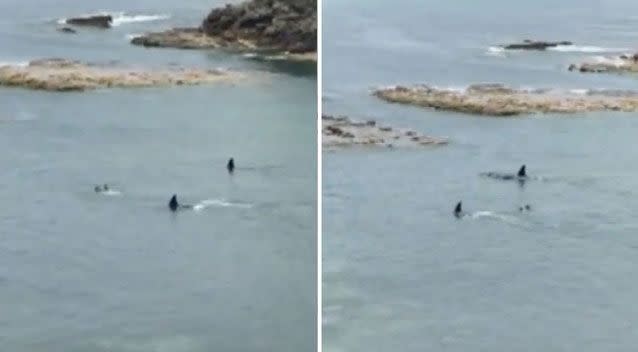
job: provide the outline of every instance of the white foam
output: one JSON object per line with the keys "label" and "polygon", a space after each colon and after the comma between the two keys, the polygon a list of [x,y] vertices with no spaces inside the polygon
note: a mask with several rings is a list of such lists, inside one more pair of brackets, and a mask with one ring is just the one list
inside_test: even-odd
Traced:
{"label": "white foam", "polygon": [[555,47],[549,47],[548,50],[556,51],[561,52],[571,52],[592,53],[606,53],[625,52],[631,50],[626,48],[609,48],[593,46],[586,46],[564,45],[559,45]]}
{"label": "white foam", "polygon": [[493,47],[489,47],[486,53],[486,55],[493,56],[501,57],[505,57],[506,55],[506,50],[502,47],[497,47],[491,46]]}
{"label": "white foam", "polygon": [[229,202],[223,199],[207,199],[198,203],[193,206],[193,210],[200,211],[209,207],[227,207],[246,208],[250,208],[253,206],[250,204]]}
{"label": "white foam", "polygon": [[14,62],[8,61],[0,61],[0,67],[6,66],[17,67],[26,67],[30,64],[29,63],[28,61],[12,61]]}
{"label": "white foam", "polygon": [[620,66],[624,64],[624,62],[621,58],[617,57],[596,56],[592,58],[594,59],[593,60],[598,63],[609,64],[613,65]]}
{"label": "white foam", "polygon": [[170,15],[163,14],[153,15],[132,15],[120,14],[113,17],[113,26],[118,26],[122,24],[142,22],[158,21],[163,20],[169,19]]}
{"label": "white foam", "polygon": [[[109,15],[113,17],[112,26],[119,26],[123,24],[156,21],[170,19],[170,15],[164,14],[142,15],[130,15],[123,12],[116,12],[100,11],[100,12],[88,14],[78,15],[79,18],[94,16],[99,15]],[[66,24],[67,18],[62,18],[57,21],[58,24]]]}
{"label": "white foam", "polygon": [[143,36],[143,34],[138,33],[134,33],[132,34],[128,34],[124,37],[129,41],[130,41],[136,38]]}
{"label": "white foam", "polygon": [[111,189],[108,189],[110,190],[99,192],[102,194],[108,196],[119,196],[123,194],[119,191]]}
{"label": "white foam", "polygon": [[469,215],[473,219],[480,219],[484,218],[496,220],[505,223],[512,225],[521,225],[521,222],[516,217],[498,213],[490,211],[478,211]]}
{"label": "white foam", "polygon": [[254,53],[244,53],[242,56],[246,58],[254,58],[258,57],[258,54]]}
{"label": "white foam", "polygon": [[586,95],[591,91],[588,89],[571,89],[568,91],[572,94],[581,95]]}

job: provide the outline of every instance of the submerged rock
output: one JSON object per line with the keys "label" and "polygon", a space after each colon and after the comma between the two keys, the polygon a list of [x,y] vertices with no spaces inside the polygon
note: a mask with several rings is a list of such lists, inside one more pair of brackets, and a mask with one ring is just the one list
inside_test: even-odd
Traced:
{"label": "submerged rock", "polygon": [[90,16],[70,18],[65,21],[67,24],[79,26],[89,26],[103,28],[110,28],[113,20],[112,16],[108,15],[94,15]]}
{"label": "submerged rock", "polygon": [[61,91],[78,91],[109,87],[143,87],[177,85],[192,85],[208,83],[233,81],[241,78],[240,74],[215,70],[191,69],[139,69],[122,67],[115,64],[91,64],[72,60],[56,58],[51,58],[31,61],[28,65],[10,65],[0,66],[0,85],[40,90]]}
{"label": "submerged rock", "polygon": [[563,46],[573,45],[573,43],[568,41],[559,41],[555,42],[541,41],[525,40],[521,43],[517,43],[501,46],[505,49],[510,50],[545,50],[550,47]]}
{"label": "submerged rock", "polygon": [[400,86],[375,90],[372,95],[389,102],[405,104],[477,115],[506,116],[539,113],[571,113],[597,111],[638,111],[638,91],[587,90],[583,91],[574,90],[566,91],[547,89],[536,89],[532,90],[511,88],[501,84],[478,84],[470,86],[462,91],[436,88],[426,86],[404,87]]}
{"label": "submerged rock", "polygon": [[390,127],[379,127],[374,120],[364,121],[355,121],[343,116],[338,116],[322,115],[322,145],[325,147],[346,147],[358,145],[363,146],[400,147],[435,145],[446,144],[447,140],[439,138],[428,137],[409,130],[394,129]]}
{"label": "submerged rock", "polygon": [[317,41],[317,0],[253,0],[213,9],[198,28],[176,28],[164,31],[147,33],[132,39],[131,44],[149,47],[167,47],[185,49],[199,49],[226,48],[234,50],[253,50],[283,53],[285,58],[316,61]]}
{"label": "submerged rock", "polygon": [[568,68],[569,71],[576,71],[584,73],[634,73],[638,72],[638,54],[632,55],[622,55],[614,57],[598,58],[578,64],[571,64]]}
{"label": "submerged rock", "polygon": [[61,27],[57,29],[59,32],[73,34],[77,33],[78,32],[74,29],[69,27]]}

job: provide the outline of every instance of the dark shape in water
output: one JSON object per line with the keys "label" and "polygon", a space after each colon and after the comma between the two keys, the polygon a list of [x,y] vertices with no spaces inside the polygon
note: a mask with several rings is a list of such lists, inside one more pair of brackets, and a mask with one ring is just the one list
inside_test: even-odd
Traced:
{"label": "dark shape in water", "polygon": [[234,159],[232,158],[230,158],[227,164],[227,169],[229,173],[233,173],[235,168],[234,161]]}
{"label": "dark shape in water", "polygon": [[102,187],[100,185],[96,185],[94,188],[94,190],[97,194],[98,193],[102,192]]}
{"label": "dark shape in water", "polygon": [[179,206],[179,204],[176,198],[176,197],[175,193],[170,200],[168,205],[171,211],[173,211],[173,212],[177,210]]}
{"label": "dark shape in water", "polygon": [[90,26],[102,28],[110,28],[113,20],[112,16],[108,15],[95,15],[91,16],[83,17],[70,18],[65,21],[67,24],[81,26]]}
{"label": "dark shape in water", "polygon": [[61,27],[57,29],[59,32],[64,33],[74,34],[78,32],[74,29],[70,27]]}
{"label": "dark shape in water", "polygon": [[462,202],[460,201],[459,201],[456,206],[454,210],[454,216],[457,218],[461,218],[463,214],[462,206]]}
{"label": "dark shape in water", "polygon": [[573,43],[568,41],[549,42],[545,41],[535,41],[526,39],[522,43],[518,43],[506,45],[505,44],[504,48],[510,50],[545,50],[548,48],[559,46],[559,45],[564,46],[573,45]]}
{"label": "dark shape in water", "polygon": [[522,165],[516,174],[512,174],[496,172],[491,172],[483,173],[480,175],[490,178],[507,181],[513,180],[517,180],[520,182],[524,182],[528,177],[526,173],[526,165]]}
{"label": "dark shape in water", "polygon": [[520,205],[519,210],[520,212],[527,211],[531,211],[531,206],[529,204],[525,204],[527,205],[521,206]]}
{"label": "dark shape in water", "polygon": [[517,174],[517,175],[519,178],[523,178],[526,177],[526,165],[522,165]]}

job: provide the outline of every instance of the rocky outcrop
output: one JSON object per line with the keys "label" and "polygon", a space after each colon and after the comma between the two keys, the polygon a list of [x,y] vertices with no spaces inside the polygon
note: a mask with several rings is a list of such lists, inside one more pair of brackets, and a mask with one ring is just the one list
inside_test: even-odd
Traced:
{"label": "rocky outcrop", "polygon": [[227,5],[223,8],[214,9],[203,22],[202,28],[206,34],[215,37],[246,39],[254,42],[260,47],[295,53],[312,52],[317,51],[317,2],[306,0],[285,1],[281,0],[254,0],[235,5]]}
{"label": "rocky outcrop", "polygon": [[521,43],[517,43],[505,45],[501,46],[507,50],[545,50],[551,47],[572,45],[574,43],[567,41],[563,41],[553,42],[541,41],[525,40]]}
{"label": "rocky outcrop", "polygon": [[[234,5],[230,5],[212,10],[199,27],[193,28],[177,28],[159,32],[146,33],[131,40],[131,44],[149,47],[165,47],[185,49],[198,49],[227,48],[233,50],[245,50],[282,53],[293,59],[303,58],[316,60],[317,42],[317,5],[316,0],[253,0]],[[316,55],[307,55],[312,53]]]}
{"label": "rocky outcrop", "polygon": [[499,84],[477,84],[460,91],[436,88],[426,86],[404,87],[400,86],[376,90],[373,94],[379,98],[389,102],[398,103],[476,115],[505,116],[540,113],[570,113],[600,111],[638,111],[638,91],[590,90],[585,91],[579,90],[564,91],[551,89],[541,89],[529,90],[512,88]]}
{"label": "rocky outcrop", "polygon": [[569,71],[576,71],[584,73],[634,73],[638,72],[638,54],[632,55],[621,55],[616,57],[612,57],[593,59],[589,61],[578,64],[571,64],[568,68]]}
{"label": "rocky outcrop", "polygon": [[222,38],[214,38],[205,34],[200,28],[175,28],[165,31],[148,33],[132,38],[131,44],[147,47],[167,47],[183,49],[207,49],[218,48],[225,46],[222,42]]}
{"label": "rocky outcrop", "polygon": [[448,140],[424,136],[414,131],[403,129],[395,129],[391,127],[378,126],[375,121],[371,120],[361,122],[355,121],[343,116],[338,116],[322,115],[322,143],[323,147],[343,147],[358,146],[395,147],[408,147],[446,144]]}
{"label": "rocky outcrop", "polygon": [[101,28],[110,28],[113,21],[112,16],[108,15],[95,15],[91,16],[70,18],[65,21],[67,24],[79,26],[89,26]]}
{"label": "rocky outcrop", "polygon": [[139,69],[122,67],[112,64],[93,64],[65,59],[52,58],[32,61],[27,66],[10,65],[0,66],[0,86],[20,87],[37,90],[60,91],[80,91],[100,88],[115,87],[142,87],[180,85],[192,85],[209,83],[234,81],[243,77],[237,73],[226,72],[217,70],[183,69]]}

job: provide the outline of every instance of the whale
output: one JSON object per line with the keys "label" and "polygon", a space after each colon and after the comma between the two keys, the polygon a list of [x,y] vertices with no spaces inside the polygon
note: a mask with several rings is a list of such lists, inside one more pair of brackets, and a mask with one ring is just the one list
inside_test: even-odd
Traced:
{"label": "whale", "polygon": [[457,218],[461,218],[464,214],[463,210],[462,209],[462,203],[460,200],[456,205],[453,212],[455,217]]}
{"label": "whale", "polygon": [[105,185],[97,185],[94,187],[94,191],[97,193],[109,192],[109,188],[108,184],[103,184]]}
{"label": "whale", "polygon": [[508,181],[513,180],[523,181],[528,179],[526,171],[526,165],[522,165],[516,174],[511,173],[489,172],[483,173],[480,175],[490,178],[498,180]]}
{"label": "whale", "polygon": [[234,161],[234,159],[232,158],[230,158],[227,163],[227,166],[226,166],[229,173],[233,173],[235,168]]}
{"label": "whale", "polygon": [[176,194],[173,194],[173,195],[169,201],[168,206],[170,210],[174,212],[180,209],[192,209],[193,207],[192,205],[188,205],[180,204],[179,203],[177,200],[177,198]]}

